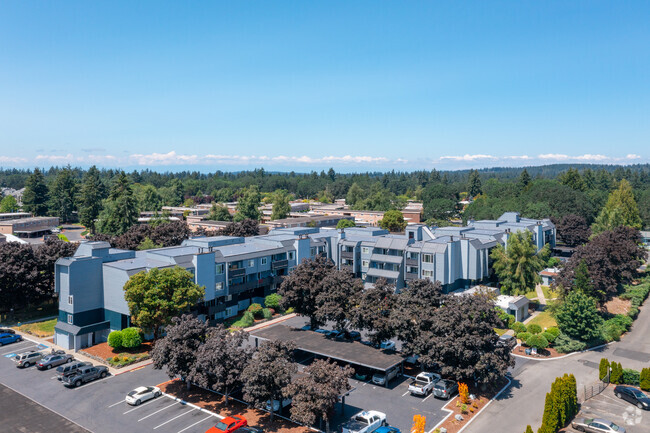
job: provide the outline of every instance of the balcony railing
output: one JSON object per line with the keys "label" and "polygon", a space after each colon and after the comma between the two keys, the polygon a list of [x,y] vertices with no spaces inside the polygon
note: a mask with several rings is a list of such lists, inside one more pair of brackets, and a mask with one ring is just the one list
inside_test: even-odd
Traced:
{"label": "balcony railing", "polygon": [[288,260],[276,260],[278,261],[273,261],[271,265],[271,269],[274,270],[280,268],[287,267],[288,265]]}
{"label": "balcony railing", "polygon": [[246,272],[245,269],[245,268],[234,269],[230,268],[228,272],[230,278],[241,277],[239,276],[244,276]]}
{"label": "balcony railing", "polygon": [[266,277],[258,280],[245,282],[237,284],[233,284],[228,287],[229,294],[236,294],[244,291],[249,290],[268,285],[270,285],[275,282],[277,277]]}
{"label": "balcony railing", "polygon": [[408,280],[418,279],[418,273],[408,272],[406,272],[405,275],[405,279]]}
{"label": "balcony railing", "polygon": [[410,258],[406,258],[405,262],[407,266],[416,266],[419,264],[417,259]]}
{"label": "balcony railing", "polygon": [[347,259],[353,259],[354,257],[354,252],[350,251],[342,251],[341,253],[341,257]]}

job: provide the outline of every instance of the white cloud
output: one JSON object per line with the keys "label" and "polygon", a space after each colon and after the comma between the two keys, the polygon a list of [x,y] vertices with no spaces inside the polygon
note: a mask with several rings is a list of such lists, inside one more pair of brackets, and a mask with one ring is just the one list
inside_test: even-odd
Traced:
{"label": "white cloud", "polygon": [[631,160],[637,159],[641,159],[641,156],[636,154],[628,154],[627,156],[626,154],[626,159]]}
{"label": "white cloud", "polygon": [[568,155],[562,154],[541,154],[537,156],[539,159],[548,160],[546,159],[559,160],[566,160],[570,158]]}
{"label": "white cloud", "polygon": [[473,155],[466,154],[462,156],[440,156],[440,160],[466,161],[487,160],[495,160],[499,158],[491,155],[477,154]]}
{"label": "white cloud", "polygon": [[[300,156],[292,156],[280,155],[276,156],[236,155],[220,155],[216,154],[200,155],[183,155],[173,151],[166,153],[136,154],[130,155],[128,162],[135,162],[139,165],[187,165],[191,164],[200,165],[221,163],[222,164],[239,164],[273,162],[281,164],[300,164],[309,165],[326,163],[331,164],[378,164],[391,162],[389,158],[370,156],[355,156],[351,155],[339,156],[334,156],[312,157],[304,155]],[[406,162],[406,160],[400,158],[398,162]]]}
{"label": "white cloud", "polygon": [[35,159],[37,160],[35,161],[47,161],[53,163],[67,162],[71,162],[75,160],[74,156],[72,154],[69,154],[65,155],[37,155]]}
{"label": "white cloud", "polygon": [[4,156],[0,155],[0,163],[11,163],[20,164],[28,162],[29,161],[25,158],[19,157],[14,157]]}

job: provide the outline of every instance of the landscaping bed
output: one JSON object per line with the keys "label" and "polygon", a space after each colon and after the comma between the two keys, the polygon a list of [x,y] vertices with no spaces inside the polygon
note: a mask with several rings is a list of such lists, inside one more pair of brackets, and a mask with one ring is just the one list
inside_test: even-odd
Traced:
{"label": "landscaping bed", "polygon": [[616,297],[604,303],[603,308],[606,312],[614,315],[619,314],[627,315],[630,310],[632,304],[631,300],[627,299],[621,299],[620,297]]}
{"label": "landscaping bed", "polygon": [[119,368],[139,362],[150,358],[149,353],[153,347],[153,343],[149,342],[142,343],[138,348],[130,349],[120,348],[122,349],[115,350],[109,346],[106,342],[81,350],[80,352],[106,365],[109,365],[116,368]]}
{"label": "landscaping bed", "polygon": [[[449,401],[443,408],[452,412],[432,433],[438,433],[440,428],[445,428],[448,433],[456,433],[466,425],[474,417],[478,415],[479,411],[507,384],[507,379],[503,378],[485,391],[481,391],[470,388],[470,394],[474,394],[477,398],[466,405],[465,412],[463,414],[463,406],[460,402],[460,397],[457,396]],[[460,421],[455,419],[456,415],[461,415],[464,420]]]}
{"label": "landscaping bed", "polygon": [[554,348],[550,347],[551,348],[542,349],[538,350],[537,355],[526,355],[525,350],[530,348],[522,346],[517,346],[513,349],[512,353],[518,355],[526,357],[533,359],[547,359],[554,358],[566,355],[567,354],[557,352]]}
{"label": "landscaping bed", "polygon": [[311,431],[308,428],[287,420],[283,419],[276,415],[273,422],[270,421],[270,415],[266,412],[254,408],[236,400],[229,398],[229,405],[225,406],[225,400],[222,395],[205,390],[196,386],[192,386],[189,391],[186,388],[186,384],[177,380],[176,380],[159,385],[161,390],[166,393],[182,399],[185,401],[214,412],[222,416],[241,415],[247,420],[248,425],[262,428],[267,433],[275,432],[288,433],[307,433]]}

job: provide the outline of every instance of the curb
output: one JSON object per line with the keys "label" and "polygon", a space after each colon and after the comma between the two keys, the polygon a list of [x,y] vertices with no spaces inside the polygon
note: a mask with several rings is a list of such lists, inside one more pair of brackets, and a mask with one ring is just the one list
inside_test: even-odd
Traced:
{"label": "curb", "polygon": [[616,341],[611,342],[607,343],[601,345],[586,349],[582,351],[574,352],[558,357],[553,358],[543,359],[534,358],[522,355],[511,353],[512,356],[517,358],[526,359],[534,361],[546,362],[558,360],[562,359],[578,354],[586,353],[587,352],[592,351],[608,346]]}
{"label": "curb", "polygon": [[164,392],[161,394],[171,399],[184,405],[186,405],[194,408],[197,409],[202,412],[216,417],[221,420],[221,419],[226,418],[225,417],[215,413],[196,405],[183,400],[170,394]]}
{"label": "curb", "polygon": [[297,316],[297,314],[295,313],[291,313],[276,319],[271,320],[263,323],[246,328],[242,329],[247,332],[265,328],[276,324]]}
{"label": "curb", "polygon": [[126,373],[134,371],[145,367],[152,364],[153,360],[150,359],[143,362],[139,365],[133,365],[132,368],[122,371],[116,372],[115,376]]}

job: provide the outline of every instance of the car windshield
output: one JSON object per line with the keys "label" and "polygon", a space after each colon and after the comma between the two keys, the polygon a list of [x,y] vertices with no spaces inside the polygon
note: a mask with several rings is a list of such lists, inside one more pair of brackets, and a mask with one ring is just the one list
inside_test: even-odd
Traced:
{"label": "car windshield", "polygon": [[129,392],[128,395],[129,396],[133,396],[137,394],[137,391],[134,390],[134,391]]}
{"label": "car windshield", "polygon": [[226,431],[228,429],[228,425],[220,421],[221,422],[217,423],[215,427],[220,430],[222,431]]}
{"label": "car windshield", "polygon": [[613,423],[612,422],[609,426],[612,430],[617,431],[619,431],[619,426]]}
{"label": "car windshield", "polygon": [[646,398],[646,395],[642,392],[638,390],[634,389],[631,389],[631,393],[637,398]]}

